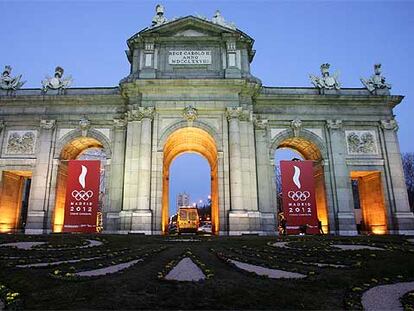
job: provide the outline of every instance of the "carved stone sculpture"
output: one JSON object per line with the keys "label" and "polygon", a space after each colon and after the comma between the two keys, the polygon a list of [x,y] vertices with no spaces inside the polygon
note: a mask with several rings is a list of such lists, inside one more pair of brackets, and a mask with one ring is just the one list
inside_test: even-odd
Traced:
{"label": "carved stone sculpture", "polygon": [[52,78],[48,76],[43,80],[42,79],[42,84],[43,88],[42,89],[43,93],[45,93],[50,89],[54,90],[58,90],[58,94],[64,94],[65,90],[72,84],[73,80],[71,76],[69,76],[65,78],[63,78],[64,69],[63,68],[59,66],[55,68],[55,73],[53,78],[52,76]]}
{"label": "carved stone sculpture", "polygon": [[152,27],[160,26],[161,25],[167,23],[167,21],[168,21],[164,15],[164,8],[162,5],[158,4],[156,7],[156,14],[153,18],[152,23]]}
{"label": "carved stone sculpture", "polygon": [[227,22],[221,14],[219,10],[216,10],[215,14],[212,19],[212,23],[228,28],[233,29],[235,30],[236,28],[235,24]]}
{"label": "carved stone sculpture", "polygon": [[190,105],[188,106],[186,106],[183,110],[183,116],[187,121],[191,123],[195,121],[198,117],[198,113],[197,109]]}
{"label": "carved stone sculpture", "polygon": [[334,89],[339,90],[340,88],[340,83],[338,78],[339,74],[335,72],[331,77],[329,72],[330,64],[326,63],[320,66],[322,76],[320,77],[311,74],[310,79],[313,85],[317,88],[321,90],[329,90]]}
{"label": "carved stone sculpture", "polygon": [[391,89],[391,84],[386,83],[385,81],[385,77],[381,75],[381,64],[375,64],[374,67],[374,75],[373,75],[368,79],[360,78],[362,79],[360,79],[362,83],[371,93],[375,93],[376,90],[385,89]]}
{"label": "carved stone sculpture", "polygon": [[20,89],[26,81],[21,81],[21,79],[22,75],[17,76],[15,77],[11,77],[11,75],[12,67],[7,65],[8,66],[5,66],[4,70],[0,78],[0,89],[7,90],[7,94],[12,93],[18,89]]}
{"label": "carved stone sculpture", "polygon": [[294,119],[296,120],[291,121],[291,127],[293,131],[295,137],[298,137],[301,129],[302,127],[302,121],[298,119]]}
{"label": "carved stone sculpture", "polygon": [[87,133],[90,127],[91,122],[85,117],[83,117],[79,122],[79,127],[82,133],[82,136],[86,137],[87,135]]}

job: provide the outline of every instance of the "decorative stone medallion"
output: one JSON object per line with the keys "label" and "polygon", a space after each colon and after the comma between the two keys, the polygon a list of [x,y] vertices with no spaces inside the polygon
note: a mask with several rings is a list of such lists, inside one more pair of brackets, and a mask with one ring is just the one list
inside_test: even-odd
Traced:
{"label": "decorative stone medallion", "polygon": [[18,155],[35,154],[35,147],[37,135],[37,131],[33,130],[17,130],[15,131],[9,131],[7,135],[7,139],[6,152],[4,153],[11,155]]}
{"label": "decorative stone medallion", "polygon": [[375,133],[374,131],[366,130],[354,130],[350,131],[345,131],[347,146],[348,153],[353,155],[358,154],[368,155],[373,154],[377,154],[378,150],[377,145]]}

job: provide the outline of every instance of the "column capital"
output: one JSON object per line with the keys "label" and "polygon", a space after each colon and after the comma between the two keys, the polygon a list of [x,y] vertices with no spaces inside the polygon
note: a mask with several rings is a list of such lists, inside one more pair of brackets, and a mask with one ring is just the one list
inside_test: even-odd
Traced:
{"label": "column capital", "polygon": [[50,130],[54,128],[56,123],[56,120],[51,120],[43,119],[41,120],[40,121],[40,128],[48,130]]}
{"label": "column capital", "polygon": [[140,121],[144,119],[153,119],[155,112],[155,108],[153,107],[135,107],[130,110],[126,112],[126,116],[129,122],[130,121]]}
{"label": "column capital", "polygon": [[124,118],[114,118],[113,120],[113,124],[114,128],[119,129],[125,128],[125,127],[127,124],[127,120]]}
{"label": "column capital", "polygon": [[246,110],[245,110],[241,107],[227,107],[226,110],[226,116],[229,121],[233,119],[237,119],[240,121],[249,121],[250,119],[250,112]]}
{"label": "column capital", "polygon": [[331,130],[342,130],[342,126],[343,126],[342,120],[336,119],[338,120],[326,120],[326,127]]}
{"label": "column capital", "polygon": [[268,128],[268,120],[266,119],[257,119],[257,117],[254,121],[254,126],[256,130],[267,130]]}
{"label": "column capital", "polygon": [[380,123],[380,127],[385,130],[389,130],[398,131],[399,127],[397,121],[394,119],[390,119],[392,120],[381,120]]}

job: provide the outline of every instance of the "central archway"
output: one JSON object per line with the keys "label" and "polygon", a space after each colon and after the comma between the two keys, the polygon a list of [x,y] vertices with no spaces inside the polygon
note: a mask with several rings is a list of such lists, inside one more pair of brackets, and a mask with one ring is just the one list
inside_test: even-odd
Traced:
{"label": "central archway", "polygon": [[197,153],[206,158],[209,163],[211,171],[211,211],[212,227],[213,233],[217,234],[219,230],[218,194],[218,187],[217,148],[214,140],[212,136],[202,129],[191,127],[178,129],[169,136],[163,148],[163,182],[162,205],[162,230],[163,234],[167,233],[169,218],[169,169],[172,162],[175,158],[184,153],[189,152]]}
{"label": "central archway", "polygon": [[278,149],[290,149],[300,154],[301,158],[305,160],[312,160],[314,163],[314,173],[316,202],[318,219],[321,221],[323,230],[325,233],[329,233],[329,221],[326,194],[323,161],[321,149],[314,141],[311,134],[305,132],[303,137],[286,135],[286,137],[280,136],[281,140],[276,141],[273,151],[274,152]]}

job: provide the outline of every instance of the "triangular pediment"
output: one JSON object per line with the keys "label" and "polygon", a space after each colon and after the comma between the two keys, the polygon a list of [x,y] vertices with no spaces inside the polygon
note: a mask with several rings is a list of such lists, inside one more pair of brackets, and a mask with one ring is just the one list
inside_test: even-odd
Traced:
{"label": "triangular pediment", "polygon": [[162,36],[171,37],[197,37],[220,36],[224,34],[235,35],[240,38],[241,36],[248,41],[254,42],[254,40],[246,34],[235,28],[234,29],[217,24],[205,19],[193,16],[188,16],[170,21],[159,26],[145,28],[133,36],[128,41],[128,45],[140,37]]}
{"label": "triangular pediment", "polygon": [[208,33],[207,33],[193,29],[185,29],[187,30],[179,31],[173,35],[176,37],[199,37],[208,36]]}

